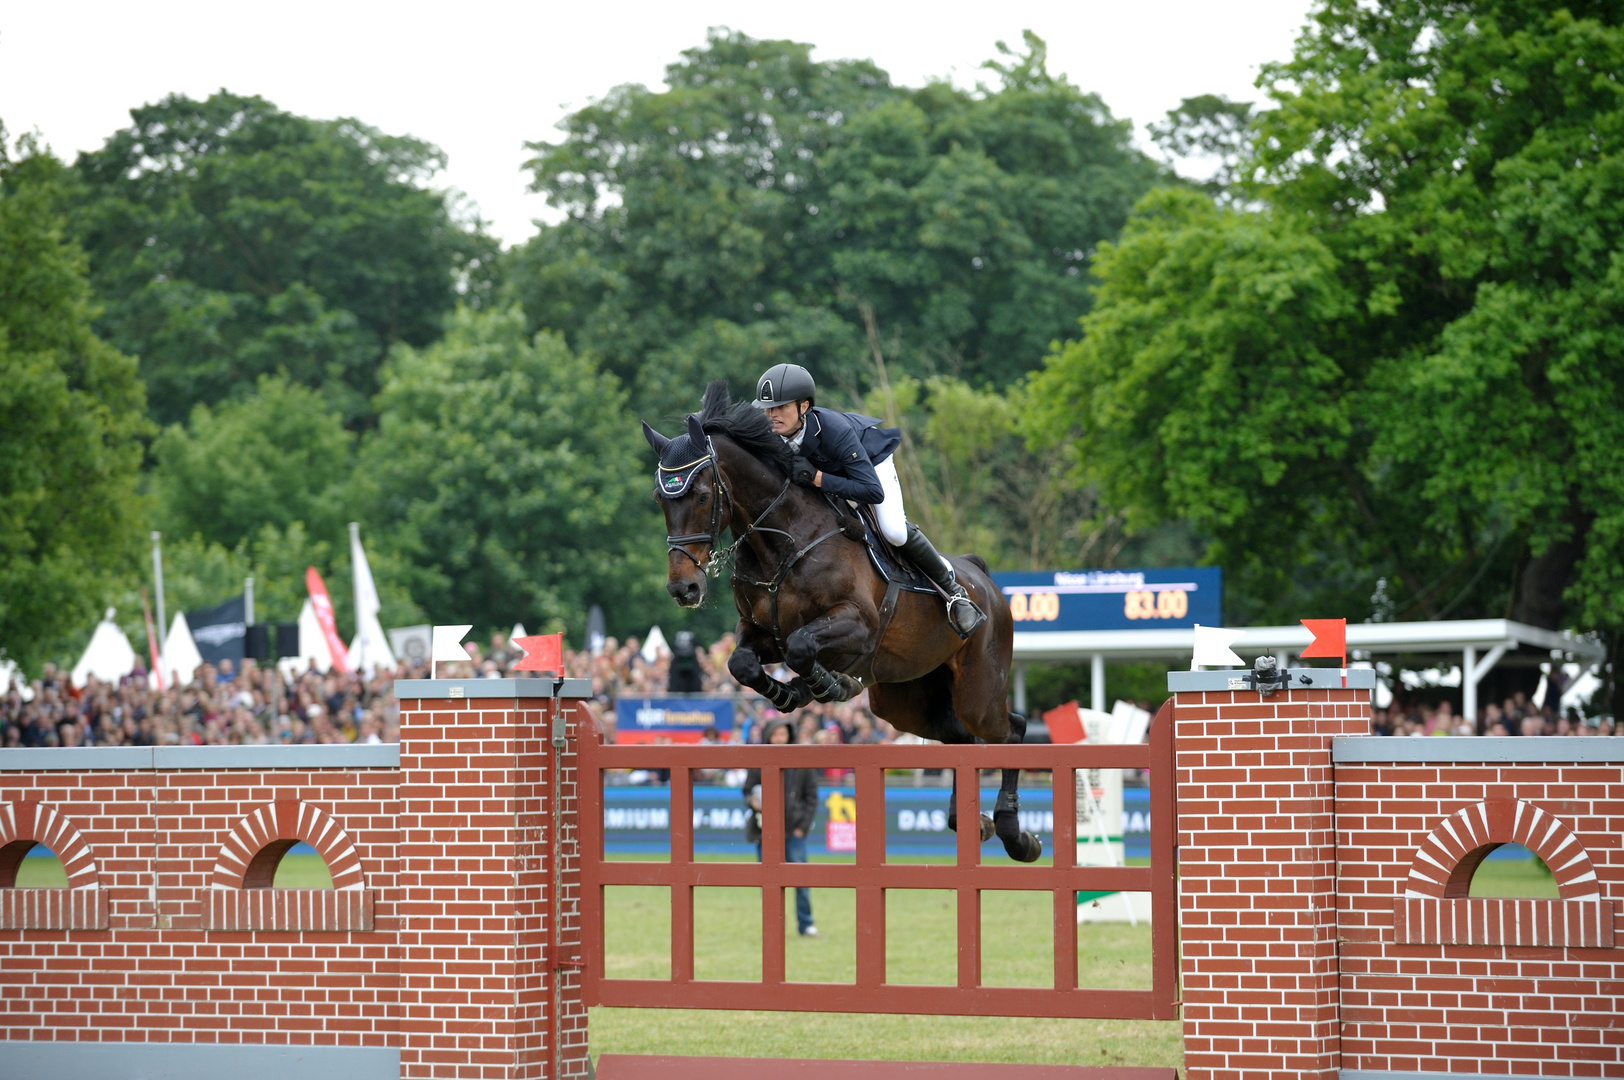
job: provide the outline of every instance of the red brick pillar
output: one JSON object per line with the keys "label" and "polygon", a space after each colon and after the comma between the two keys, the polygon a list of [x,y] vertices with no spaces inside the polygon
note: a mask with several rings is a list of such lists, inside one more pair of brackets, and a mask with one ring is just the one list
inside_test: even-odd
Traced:
{"label": "red brick pillar", "polygon": [[1290,689],[1266,695],[1249,688],[1245,670],[1169,673],[1176,708],[1178,829],[1185,1062],[1189,1079],[1314,1077],[1335,1080],[1341,1065],[1337,944],[1335,828],[1331,741],[1335,736],[1369,734],[1370,670],[1291,669]]}
{"label": "red brick pillar", "polygon": [[[578,919],[556,902],[578,903],[574,843],[574,743],[559,750],[553,736],[571,734],[577,701],[591,690],[584,680],[565,680],[556,699],[551,678],[515,680],[399,680],[395,686],[400,705],[400,1028],[402,1077],[557,1078],[587,1075],[585,1021],[575,964],[579,948]],[[564,723],[555,729],[554,718],[562,707]]]}

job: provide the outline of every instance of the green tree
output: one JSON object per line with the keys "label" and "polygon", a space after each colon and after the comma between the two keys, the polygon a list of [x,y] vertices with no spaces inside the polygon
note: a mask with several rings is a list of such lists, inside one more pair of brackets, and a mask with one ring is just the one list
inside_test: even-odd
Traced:
{"label": "green tree", "polygon": [[830,390],[854,401],[868,384],[867,340],[873,331],[904,373],[952,375],[975,384],[1005,385],[1031,367],[1088,303],[1089,260],[1095,245],[1117,233],[1133,202],[1159,177],[1158,168],[1131,147],[1128,124],[1113,119],[1101,100],[1046,72],[1043,42],[1028,34],[1025,51],[990,65],[999,85],[961,92],[944,83],[901,89],[869,61],[813,62],[810,46],[719,31],[668,69],[665,91],[626,86],[567,118],[559,145],[534,144],[534,187],[567,214],[513,257],[508,278],[533,327],[559,330],[574,347],[591,351],[631,388],[633,406],[653,418],[688,411],[707,377],[722,376],[747,386],[767,364],[788,359],[811,367]]}
{"label": "green tree", "polygon": [[265,100],[220,92],[201,102],[179,95],[132,111],[132,124],[77,161],[73,221],[91,260],[94,287],[106,310],[97,325],[115,346],[140,356],[154,416],[165,423],[183,421],[194,405],[251,394],[260,375],[279,373],[322,392],[351,424],[364,417],[377,387],[376,370],[392,344],[426,345],[459,298],[477,304],[488,291],[495,244],[475,225],[459,220],[449,196],[425,186],[445,161],[441,151],[416,139],[386,135],[353,120],[317,121],[286,113]]}
{"label": "green tree", "polygon": [[1153,195],[1095,267],[1103,283],[1080,339],[1057,352],[1034,386],[1051,406],[1033,430],[1050,441],[1074,437],[1079,466],[1138,522],[1188,518],[1212,541],[1212,557],[1237,573],[1246,610],[1278,619],[1307,611],[1387,618],[1493,615],[1614,632],[1624,624],[1621,495],[1624,491],[1624,255],[1624,27],[1616,5],[1321,0],[1290,61],[1266,69],[1262,85],[1278,107],[1259,114],[1244,175],[1247,211],[1220,211],[1193,195]]}
{"label": "green tree", "polygon": [[157,497],[157,526],[171,536],[194,536],[231,548],[269,524],[283,531],[297,520],[320,537],[340,537],[352,515],[353,435],[317,392],[278,376],[262,376],[253,396],[224,402],[217,406],[195,405],[188,426],[171,425],[152,447],[156,464],[148,481]]}
{"label": "green tree", "polygon": [[567,624],[578,635],[590,604],[602,603],[614,632],[643,631],[651,620],[671,623],[675,611],[664,591],[663,528],[654,504],[646,450],[617,380],[552,334],[530,335],[518,310],[458,313],[443,341],[423,350],[397,349],[378,400],[380,427],[363,445],[362,469],[374,492],[375,519],[388,523],[388,545],[412,562],[411,593],[436,620],[486,626]]}
{"label": "green tree", "polygon": [[117,575],[132,568],[139,543],[142,507],[136,493],[145,425],[143,391],[134,360],[96,337],[90,325],[94,314],[83,254],[64,235],[63,222],[53,208],[59,192],[60,167],[25,139],[13,161],[0,127],[0,646],[26,669],[62,656],[87,632],[114,591]]}

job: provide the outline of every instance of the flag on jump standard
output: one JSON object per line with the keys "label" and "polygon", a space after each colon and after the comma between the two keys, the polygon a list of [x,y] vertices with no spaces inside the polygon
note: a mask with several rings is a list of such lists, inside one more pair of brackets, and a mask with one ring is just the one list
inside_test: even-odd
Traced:
{"label": "flag on jump standard", "polygon": [[1314,635],[1314,641],[1298,655],[1304,658],[1337,658],[1341,662],[1340,666],[1346,667],[1346,619],[1304,619],[1300,622]]}
{"label": "flag on jump standard", "polygon": [[1245,662],[1230,647],[1243,635],[1244,631],[1195,624],[1194,629],[1194,646],[1191,670],[1197,670],[1205,666],[1221,667],[1244,666]]}
{"label": "flag on jump standard", "polygon": [[563,633],[548,635],[521,636],[513,639],[513,643],[525,650],[526,656],[512,666],[514,671],[527,671],[550,672],[556,675],[563,674]]}
{"label": "flag on jump standard", "polygon": [[472,624],[458,625],[434,626],[432,633],[431,666],[431,678],[437,677],[437,663],[442,662],[468,662],[469,655],[461,643],[462,639],[472,628]]}

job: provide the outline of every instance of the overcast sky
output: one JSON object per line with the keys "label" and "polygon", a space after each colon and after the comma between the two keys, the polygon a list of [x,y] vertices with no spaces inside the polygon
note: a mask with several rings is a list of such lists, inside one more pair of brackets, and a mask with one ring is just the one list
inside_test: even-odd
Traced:
{"label": "overcast sky", "polygon": [[155,0],[96,2],[6,4],[0,17],[0,117],[12,136],[36,129],[59,155],[70,159],[129,123],[128,110],[177,91],[201,98],[221,88],[264,96],[290,111],[316,117],[352,116],[389,133],[416,135],[444,148],[451,162],[439,182],[467,193],[504,242],[521,242],[547,210],[541,197],[527,194],[523,142],[556,138],[555,125],[565,113],[624,83],[661,84],[664,69],[681,50],[701,44],[709,26],[726,26],[760,38],[791,38],[817,45],[817,59],[871,58],[899,84],[917,85],[934,76],[973,86],[1000,39],[1017,46],[1025,28],[1048,40],[1051,70],[1102,96],[1115,114],[1133,119],[1138,133],[1185,97],[1210,92],[1252,101],[1259,64],[1287,57],[1310,0],[1150,0],[1134,4],[1094,0],[911,4],[833,0],[790,7],[722,0],[693,3],[424,3],[362,4],[289,0],[277,5]]}

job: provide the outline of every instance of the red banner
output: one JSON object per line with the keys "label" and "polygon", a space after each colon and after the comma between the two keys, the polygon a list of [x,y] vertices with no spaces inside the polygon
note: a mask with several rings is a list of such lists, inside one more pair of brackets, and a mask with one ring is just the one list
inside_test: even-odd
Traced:
{"label": "red banner", "polygon": [[151,659],[151,670],[156,678],[156,688],[161,692],[165,690],[165,678],[161,666],[159,645],[155,636],[153,623],[146,589],[142,586],[141,593],[145,626]]}
{"label": "red banner", "polygon": [[333,606],[323,579],[312,565],[307,568],[306,578],[307,588],[315,616],[327,642],[332,661],[333,669],[347,674],[351,669],[346,649],[337,632]]}

